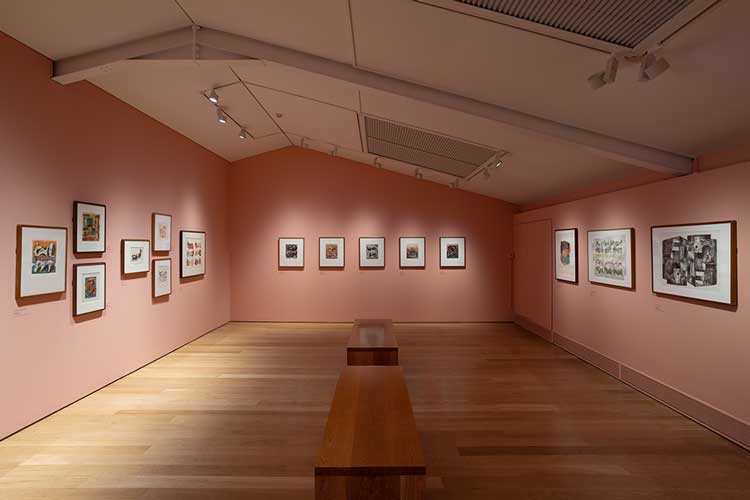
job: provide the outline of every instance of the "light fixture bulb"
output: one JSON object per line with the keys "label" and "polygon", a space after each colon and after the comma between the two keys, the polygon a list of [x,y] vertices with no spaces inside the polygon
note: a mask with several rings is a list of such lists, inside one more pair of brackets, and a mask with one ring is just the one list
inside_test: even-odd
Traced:
{"label": "light fixture bulb", "polygon": [[226,124],[227,122],[227,118],[225,114],[221,108],[217,108],[217,119],[218,123],[222,124]]}
{"label": "light fixture bulb", "polygon": [[208,100],[212,103],[218,105],[219,101],[219,97],[215,90],[216,89],[212,89],[208,97]]}
{"label": "light fixture bulb", "polygon": [[498,159],[495,164],[495,167],[498,168],[499,168],[503,166],[503,161],[502,159]]}
{"label": "light fixture bulb", "polygon": [[245,139],[247,139],[248,135],[248,133],[246,129],[245,128],[241,128],[239,135],[240,138],[244,140]]}

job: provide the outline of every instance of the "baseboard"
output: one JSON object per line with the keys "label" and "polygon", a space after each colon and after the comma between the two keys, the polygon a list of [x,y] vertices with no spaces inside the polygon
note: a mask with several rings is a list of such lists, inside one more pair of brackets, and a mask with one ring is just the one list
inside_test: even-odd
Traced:
{"label": "baseboard", "polygon": [[533,321],[523,316],[515,314],[514,317],[514,322],[526,330],[537,335],[541,337],[549,342],[553,342],[553,334],[551,330],[539,325]]}
{"label": "baseboard", "polygon": [[556,333],[553,333],[553,343],[568,352],[611,375],[616,378],[620,378],[620,364],[616,361],[600,353],[574,341]]}

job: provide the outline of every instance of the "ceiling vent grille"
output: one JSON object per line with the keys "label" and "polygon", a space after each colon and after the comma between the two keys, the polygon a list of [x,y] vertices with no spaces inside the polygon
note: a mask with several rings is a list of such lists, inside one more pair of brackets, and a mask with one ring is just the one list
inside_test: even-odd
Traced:
{"label": "ceiling vent grille", "polygon": [[437,171],[458,177],[465,178],[493,157],[498,152],[492,149],[465,142],[391,122],[365,116],[365,122],[368,150],[370,154],[392,159]]}

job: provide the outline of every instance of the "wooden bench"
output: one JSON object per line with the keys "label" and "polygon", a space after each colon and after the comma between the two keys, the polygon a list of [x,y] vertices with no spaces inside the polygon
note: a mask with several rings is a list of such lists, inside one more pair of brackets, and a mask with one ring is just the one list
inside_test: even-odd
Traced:
{"label": "wooden bench", "polygon": [[393,326],[390,319],[357,319],[354,324],[347,348],[347,365],[398,365],[398,346],[393,333]]}
{"label": "wooden bench", "polygon": [[402,368],[397,366],[346,366],[340,374],[328,419],[323,442],[315,468],[316,500],[372,499],[393,500],[422,500],[424,491],[426,468]]}

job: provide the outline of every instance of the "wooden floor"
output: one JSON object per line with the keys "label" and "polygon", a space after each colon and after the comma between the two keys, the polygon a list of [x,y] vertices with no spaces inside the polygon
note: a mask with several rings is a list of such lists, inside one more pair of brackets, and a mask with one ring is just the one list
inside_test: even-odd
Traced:
{"label": "wooden floor", "polygon": [[[200,499],[313,499],[313,465],[339,371],[345,362],[350,325],[253,324],[229,324],[0,443],[0,499],[84,499],[183,500]],[[678,499],[750,499],[750,454],[555,347],[513,325],[397,325],[395,331],[428,467],[427,499],[555,499],[559,500]]]}

